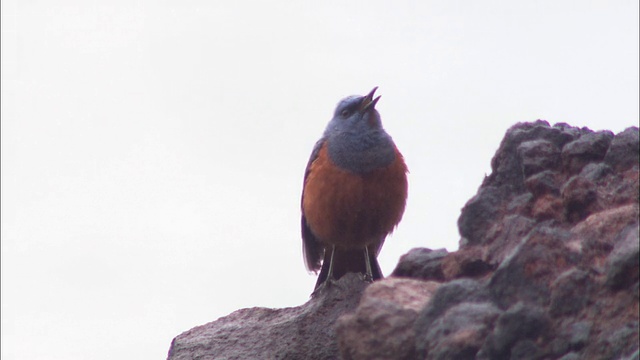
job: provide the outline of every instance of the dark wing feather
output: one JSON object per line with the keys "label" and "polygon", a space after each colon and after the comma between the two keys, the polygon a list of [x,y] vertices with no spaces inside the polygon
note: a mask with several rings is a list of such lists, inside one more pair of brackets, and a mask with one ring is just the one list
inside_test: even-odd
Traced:
{"label": "dark wing feather", "polygon": [[324,256],[324,248],[312,232],[306,221],[304,210],[302,206],[304,198],[304,189],[306,184],[306,180],[310,172],[311,165],[316,159],[321,148],[324,143],[324,138],[317,141],[313,149],[307,165],[305,171],[302,195],[301,198],[301,232],[303,243],[303,253],[306,266],[309,271],[317,272],[320,268],[322,259]]}

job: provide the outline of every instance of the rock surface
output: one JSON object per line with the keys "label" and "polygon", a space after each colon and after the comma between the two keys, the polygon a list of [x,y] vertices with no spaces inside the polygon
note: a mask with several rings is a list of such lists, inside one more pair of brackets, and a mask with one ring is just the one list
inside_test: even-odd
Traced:
{"label": "rock surface", "polygon": [[440,283],[422,281],[410,279],[390,278],[370,285],[366,290],[359,305],[354,313],[345,315],[338,319],[336,330],[341,356],[344,360],[367,359],[415,359],[415,333],[413,329],[413,325],[418,314],[431,298]]}
{"label": "rock surface", "polygon": [[241,309],[215,321],[192,329],[174,338],[167,359],[177,360],[198,359],[205,360],[228,359],[338,359],[338,343],[334,327],[339,316],[354,311],[367,284],[358,274],[352,273],[346,275],[301,306],[281,309],[255,308]]}
{"label": "rock surface", "polygon": [[520,123],[509,129],[492,161],[492,173],[485,178],[477,193],[463,208],[458,223],[461,236],[460,249],[455,252],[417,248],[402,256],[392,276],[368,286],[355,274],[347,275],[300,307],[281,309],[242,309],[211,323],[191,329],[175,338],[169,352],[169,359],[554,359],[639,359],[639,214],[638,167],[640,150],[638,127],[631,127],[616,135],[608,131],[595,132],[561,123],[551,126],[544,120],[531,123]]}

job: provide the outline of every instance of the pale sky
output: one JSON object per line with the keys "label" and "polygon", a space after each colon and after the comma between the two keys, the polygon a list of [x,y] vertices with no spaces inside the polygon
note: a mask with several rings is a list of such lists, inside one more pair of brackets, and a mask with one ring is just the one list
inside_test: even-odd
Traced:
{"label": "pale sky", "polygon": [[391,273],[400,255],[415,247],[458,249],[457,219],[464,203],[474,195],[506,130],[517,122],[540,119],[618,132],[639,122],[638,1],[325,1],[321,2],[109,1],[2,1],[1,256],[2,360],[164,359],[173,336],[241,308],[257,306],[277,308],[300,305],[307,300],[316,279],[303,268],[300,233],[300,195],[304,170],[310,153],[341,97],[366,93],[376,86],[382,98],[377,106],[385,126],[404,155],[410,170],[409,200],[403,221],[382,250],[380,261],[384,274]]}

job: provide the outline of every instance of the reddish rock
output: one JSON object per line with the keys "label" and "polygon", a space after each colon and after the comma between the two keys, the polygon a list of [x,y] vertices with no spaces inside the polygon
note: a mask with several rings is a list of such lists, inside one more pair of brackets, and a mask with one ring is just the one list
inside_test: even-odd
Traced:
{"label": "reddish rock", "polygon": [[639,131],[638,127],[629,127],[622,132],[616,135],[611,142],[610,146],[604,158],[604,162],[618,171],[622,171],[634,167],[637,169],[640,159],[639,136]]}
{"label": "reddish rock", "polygon": [[554,171],[549,170],[545,170],[527,178],[525,182],[526,188],[530,192],[536,197],[548,194],[556,195],[560,195],[560,190],[558,178],[560,177],[560,174]]}
{"label": "reddish rock", "polygon": [[560,164],[560,149],[550,141],[540,139],[523,142],[518,146],[517,151],[520,158],[523,175],[526,178],[541,171],[546,171],[558,168]]}
{"label": "reddish rock", "polygon": [[573,176],[565,183],[561,190],[562,198],[566,213],[567,219],[573,222],[583,219],[595,210],[593,205],[597,199],[596,184],[581,176]]}
{"label": "reddish rock", "polygon": [[338,342],[335,331],[335,324],[339,316],[354,311],[367,284],[358,274],[351,273],[344,276],[299,307],[277,309],[257,308],[241,309],[225,317],[182,333],[173,339],[168,356],[169,360],[218,359],[338,359]]}
{"label": "reddish rock", "polygon": [[544,140],[532,140],[521,143],[518,147],[518,154],[520,157],[520,163],[522,167],[522,172],[526,178],[541,171],[558,168],[560,165],[560,149],[550,141]]}
{"label": "reddish rock", "polygon": [[445,360],[452,359],[466,359],[473,360],[480,349],[493,328],[496,321],[502,312],[494,305],[488,302],[476,303],[465,302],[452,307],[430,325],[424,336],[418,339],[418,347],[421,351],[418,358]]}
{"label": "reddish rock", "polygon": [[497,188],[492,186],[489,186],[479,189],[478,194],[466,203],[458,220],[458,225],[459,231],[465,243],[472,244],[480,244],[486,241],[486,236],[490,228],[490,225],[498,220],[502,217],[503,213],[502,207],[504,206],[502,192]]}
{"label": "reddish rock", "polygon": [[503,308],[522,301],[543,306],[547,304],[550,298],[550,283],[566,269],[576,263],[576,258],[565,248],[564,244],[570,237],[570,232],[557,230],[547,226],[533,229],[501,264],[496,270],[489,282],[489,286],[498,305]]}
{"label": "reddish rock", "polygon": [[571,238],[567,245],[571,250],[578,253],[582,258],[586,262],[594,269],[601,271],[610,252],[614,248],[616,236],[625,228],[630,225],[637,223],[639,214],[638,204],[636,203],[605,210],[591,215],[581,222],[575,225],[571,230]]}
{"label": "reddish rock", "polygon": [[640,238],[639,234],[638,223],[628,226],[622,230],[615,241],[615,245],[613,251],[608,255],[606,266],[606,285],[615,290],[620,290],[638,282],[639,272],[639,249],[640,245],[638,239]]}
{"label": "reddish rock", "polygon": [[582,169],[579,175],[584,178],[592,182],[598,182],[606,178],[609,174],[613,173],[613,169],[609,166],[604,163],[589,163]]}
{"label": "reddish rock", "polygon": [[[433,322],[444,314],[452,307],[458,304],[469,302],[475,303],[490,302],[491,298],[491,294],[482,282],[470,279],[458,279],[443,284],[437,290],[425,307],[421,311],[415,324],[415,328],[418,334],[425,334],[428,330]],[[419,346],[419,354],[425,349]]]}
{"label": "reddish rock", "polygon": [[628,170],[613,178],[606,182],[606,189],[605,198],[607,200],[607,207],[627,204],[635,202],[637,204],[638,199],[640,196],[640,188],[637,186],[639,174],[637,167]]}
{"label": "reddish rock", "polygon": [[[487,244],[480,248],[484,255],[487,262],[496,267],[504,261],[506,257],[513,253],[513,250],[520,245],[520,240],[527,236],[535,226],[536,222],[526,215],[529,211],[525,211],[525,214],[511,214],[506,215],[501,219],[492,224],[489,233]],[[460,250],[467,251],[467,247],[465,247]]]}
{"label": "reddish rock", "polygon": [[342,316],[338,321],[336,331],[339,342],[341,358],[346,360],[371,359],[415,359],[415,332],[413,328],[418,312],[422,309],[431,298],[438,287],[440,283],[397,278],[388,278],[374,283],[366,289],[361,301],[354,313]]}
{"label": "reddish rock", "polygon": [[524,188],[522,168],[521,160],[517,150],[523,142],[535,140],[544,140],[548,141],[561,149],[567,143],[580,136],[583,131],[577,128],[571,127],[565,124],[559,124],[551,128],[548,122],[543,120],[538,120],[532,123],[519,123],[508,129],[496,153],[491,161],[492,173],[483,180],[482,187],[492,186],[499,187],[508,187],[510,191],[517,194],[522,192]]}
{"label": "reddish rock", "polygon": [[531,210],[531,216],[535,219],[539,221],[550,220],[562,221],[564,217],[564,210],[565,208],[562,199],[556,196],[550,194],[546,194],[537,199],[536,200]]}
{"label": "reddish rock", "polygon": [[612,132],[608,131],[602,131],[598,132],[591,132],[581,136],[577,139],[563,147],[562,152],[562,159],[565,170],[570,174],[578,173],[584,166],[591,162],[602,161],[614,136]]}
{"label": "reddish rock", "polygon": [[[549,331],[550,325],[550,320],[543,308],[530,304],[519,302],[511,307],[505,312],[501,314],[492,333],[487,338],[480,352],[477,354],[479,359],[524,359],[526,354],[535,354],[534,358],[540,358],[543,352],[538,343],[542,343],[544,340],[552,338],[553,333]],[[528,358],[533,358],[530,356],[526,356]],[[525,349],[529,351],[521,351]]]}
{"label": "reddish rock", "polygon": [[578,352],[587,345],[593,328],[593,322],[589,321],[577,321],[565,320],[559,324],[555,334],[556,336],[551,345],[551,353],[558,354],[566,354],[559,359],[574,358],[579,359],[577,351]]}
{"label": "reddish rock", "polygon": [[551,284],[551,297],[549,307],[549,313],[553,316],[559,316],[574,315],[583,310],[592,294],[593,289],[595,285],[591,275],[584,271],[574,267],[560,274]]}
{"label": "reddish rock", "polygon": [[458,278],[465,277],[476,278],[481,277],[493,270],[494,270],[495,266],[486,261],[485,256],[480,248],[474,247],[469,247],[450,254],[442,259],[442,271],[446,280],[452,280]]}
{"label": "reddish rock", "polygon": [[444,281],[444,276],[442,266],[442,261],[448,253],[446,249],[433,250],[425,248],[414,248],[404,255],[402,255],[396,267],[390,276],[401,277],[409,277],[428,280]]}

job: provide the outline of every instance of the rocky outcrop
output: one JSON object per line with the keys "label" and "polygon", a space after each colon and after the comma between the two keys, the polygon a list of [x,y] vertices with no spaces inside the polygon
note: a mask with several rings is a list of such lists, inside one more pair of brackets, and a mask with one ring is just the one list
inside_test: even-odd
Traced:
{"label": "rocky outcrop", "polygon": [[374,283],[367,288],[359,305],[354,313],[345,315],[338,319],[336,330],[342,359],[415,359],[415,333],[413,325],[417,316],[428,302],[440,284],[436,282],[408,279],[390,278],[385,280]]}
{"label": "rocky outcrop", "polygon": [[402,258],[393,275],[443,282],[431,301],[421,312],[415,323],[417,359],[601,359],[638,358],[638,161],[638,128],[632,127],[616,135],[608,131],[594,132],[588,129],[538,121],[534,123],[518,124],[508,130],[492,162],[492,174],[485,178],[477,194],[463,208],[458,224],[462,238],[458,252],[446,253],[442,250],[414,249]]}
{"label": "rocky outcrop", "polygon": [[224,359],[338,359],[338,348],[335,330],[335,323],[340,316],[354,311],[367,284],[359,274],[351,273],[326,288],[303,305],[296,307],[279,309],[257,308],[250,308],[238,310],[225,317],[201,326],[196,327],[174,338],[167,357],[172,360],[184,360],[199,359],[203,360]]}
{"label": "rocky outcrop", "polygon": [[211,323],[190,330],[174,338],[168,359],[515,359],[638,359],[639,263],[638,200],[639,131],[635,126],[618,134],[538,121],[518,124],[509,129],[492,161],[492,174],[485,178],[477,193],[463,208],[458,223],[461,236],[460,249],[455,252],[417,248],[402,256],[392,276],[367,286],[355,274],[344,277],[300,307],[284,309],[242,309]]}

